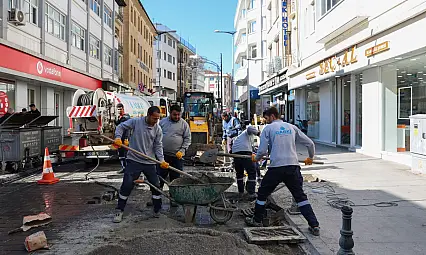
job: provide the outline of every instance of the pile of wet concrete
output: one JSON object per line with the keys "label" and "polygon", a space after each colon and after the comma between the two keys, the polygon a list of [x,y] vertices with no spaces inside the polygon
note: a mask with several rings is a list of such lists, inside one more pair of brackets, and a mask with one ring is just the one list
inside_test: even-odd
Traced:
{"label": "pile of wet concrete", "polygon": [[262,249],[255,245],[250,245],[238,237],[228,233],[220,232],[208,229],[194,228],[184,228],[182,229],[158,230],[148,231],[142,235],[136,236],[130,240],[123,241],[119,244],[100,247],[86,254],[88,255],[121,254],[139,254],[162,255],[178,255],[182,254],[193,255],[198,254],[221,255],[225,254],[234,255],[270,255],[271,253]]}

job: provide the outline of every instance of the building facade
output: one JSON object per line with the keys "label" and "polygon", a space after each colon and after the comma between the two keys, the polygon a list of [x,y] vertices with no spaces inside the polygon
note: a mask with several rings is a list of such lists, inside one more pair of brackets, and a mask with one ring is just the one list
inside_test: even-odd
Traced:
{"label": "building facade", "polygon": [[157,96],[166,96],[172,100],[176,100],[177,92],[177,86],[178,82],[177,78],[178,66],[177,56],[179,40],[180,38],[174,33],[165,33],[161,34],[162,32],[171,31],[171,29],[164,25],[157,23],[155,25],[157,30],[159,34],[157,39],[154,43],[154,55],[156,55],[156,73],[154,86]]}
{"label": "building facade", "polygon": [[65,133],[69,124],[66,115],[66,109],[71,103],[75,89],[93,90],[102,87],[102,81],[117,82],[118,78],[114,60],[114,51],[117,41],[114,35],[114,21],[118,8],[118,4],[112,0],[91,0],[87,1],[65,0],[47,0],[25,1],[8,0],[0,2],[0,56],[0,91],[1,97],[0,114],[4,114],[9,106],[18,111],[32,103],[36,104],[43,115],[55,115],[60,116],[54,124],[62,126]]}
{"label": "building facade", "polygon": [[177,73],[178,81],[177,88],[178,86],[177,93],[177,101],[182,103],[184,100],[184,94],[186,91],[190,91],[192,82],[192,73],[193,71],[191,58],[190,57],[196,54],[196,48],[187,41],[180,36],[178,47],[178,66]]}
{"label": "building facade", "polygon": [[385,1],[349,0],[331,1],[319,0],[317,1],[298,1],[297,13],[304,14],[304,18],[299,20],[298,28],[300,63],[300,67],[289,72],[289,89],[295,93],[295,114],[309,121],[308,135],[320,142],[338,146],[343,146],[373,156],[411,165],[410,148],[410,132],[416,132],[410,129],[409,116],[426,112],[426,94],[424,76],[426,64],[426,38],[417,35],[426,24],[426,6],[423,0],[399,0]]}
{"label": "building facade", "polygon": [[155,68],[155,60],[153,48],[156,31],[155,27],[148,15],[145,9],[139,0],[126,0],[126,6],[123,12],[124,16],[123,35],[124,40],[123,61],[123,82],[130,85],[132,89],[136,89],[148,95],[152,95],[154,92],[153,85],[153,68]]}
{"label": "building facade", "polygon": [[222,84],[221,82],[220,73],[211,71],[206,69],[205,73],[204,92],[210,92],[214,93],[215,98],[221,98],[222,100],[223,110],[228,112],[232,112],[232,106],[231,83],[231,74],[222,74]]}

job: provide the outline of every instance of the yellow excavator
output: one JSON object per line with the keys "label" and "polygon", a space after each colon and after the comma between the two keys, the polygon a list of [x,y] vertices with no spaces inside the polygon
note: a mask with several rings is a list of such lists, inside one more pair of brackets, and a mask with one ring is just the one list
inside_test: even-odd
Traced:
{"label": "yellow excavator", "polygon": [[193,157],[200,151],[205,151],[218,147],[215,144],[215,118],[214,114],[215,104],[214,94],[210,92],[186,92],[184,99],[184,117],[190,126],[191,136],[191,145],[186,153],[187,158]]}

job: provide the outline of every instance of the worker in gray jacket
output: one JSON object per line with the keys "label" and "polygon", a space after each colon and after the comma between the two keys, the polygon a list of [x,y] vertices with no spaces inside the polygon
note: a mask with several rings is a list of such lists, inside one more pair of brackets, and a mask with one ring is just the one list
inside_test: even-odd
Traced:
{"label": "worker in gray jacket", "polygon": [[285,184],[296,201],[301,213],[308,222],[310,232],[315,235],[319,235],[319,224],[300,182],[300,167],[296,150],[296,141],[306,146],[308,150],[309,156],[305,161],[306,166],[313,164],[313,159],[315,152],[315,146],[312,140],[309,138],[295,126],[280,120],[278,111],[274,106],[266,110],[263,114],[268,124],[262,131],[259,148],[256,155],[252,154],[252,160],[255,162],[259,161],[262,157],[268,154],[268,147],[270,147],[270,165],[258,191],[258,197],[255,206],[255,210],[253,218],[246,218],[245,223],[250,226],[262,226],[262,222],[265,210],[266,199],[282,181]]}
{"label": "worker in gray jacket", "polygon": [[[188,123],[181,118],[181,107],[178,105],[173,105],[170,109],[170,116],[161,120],[160,123],[163,133],[163,148],[164,153],[165,161],[169,163],[174,167],[180,170],[183,170],[183,161],[182,159],[185,154],[191,143],[191,134],[190,129]],[[160,170],[160,175],[165,179],[169,174],[170,178],[170,182],[180,177],[179,173],[174,172],[167,169]],[[160,181],[160,186],[162,189],[164,182]]]}
{"label": "worker in gray jacket", "polygon": [[[145,117],[130,119],[116,127],[115,138],[115,144],[120,148],[122,144],[122,136],[125,131],[132,131],[133,134],[130,139],[130,148],[140,152],[152,158],[156,158],[161,162],[160,167],[166,169],[170,166],[164,161],[162,139],[163,137],[161,127],[157,124],[160,117],[160,109],[154,105],[148,109],[148,115]],[[156,169],[156,163],[152,161],[148,160],[129,150],[127,157],[127,164],[124,171],[123,181],[120,189],[118,203],[116,209],[117,211],[113,222],[118,223],[122,221],[123,213],[128,197],[134,187],[134,181],[138,179],[143,171],[149,182],[159,188],[159,180]],[[160,217],[159,213],[162,205],[160,192],[151,188],[152,200],[154,207],[154,217]]]}
{"label": "worker in gray jacket", "polygon": [[[250,199],[254,199],[256,196],[255,190],[256,184],[256,167],[250,158],[236,158],[234,159],[238,190],[240,194],[240,197],[242,197],[244,193],[244,188],[246,185],[246,189]],[[253,126],[248,126],[246,130],[245,130],[237,137],[235,139],[232,146],[232,154],[248,155],[252,155],[253,151],[253,137],[258,135],[261,133]],[[248,180],[245,186],[244,182],[244,171],[246,171],[248,176]]]}

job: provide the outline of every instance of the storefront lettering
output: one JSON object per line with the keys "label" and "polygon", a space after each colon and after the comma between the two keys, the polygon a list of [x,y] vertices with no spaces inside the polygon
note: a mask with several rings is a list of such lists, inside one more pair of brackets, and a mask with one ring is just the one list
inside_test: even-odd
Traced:
{"label": "storefront lettering", "polygon": [[307,74],[306,75],[306,79],[308,80],[312,79],[316,77],[316,72],[312,72]]}
{"label": "storefront lettering", "polygon": [[390,49],[389,45],[389,41],[387,41],[373,47],[366,49],[365,54],[366,57],[370,57],[379,53],[386,51]]}
{"label": "storefront lettering", "polygon": [[[341,57],[333,57],[325,60],[321,63],[320,64],[319,69],[319,74],[321,75],[326,74],[331,72],[335,72],[338,67],[344,67],[357,62],[357,56],[355,52],[356,48],[356,46],[354,46],[350,49],[345,51],[344,55]],[[311,77],[310,79],[314,78],[315,77]],[[308,80],[308,75],[307,78]]]}

